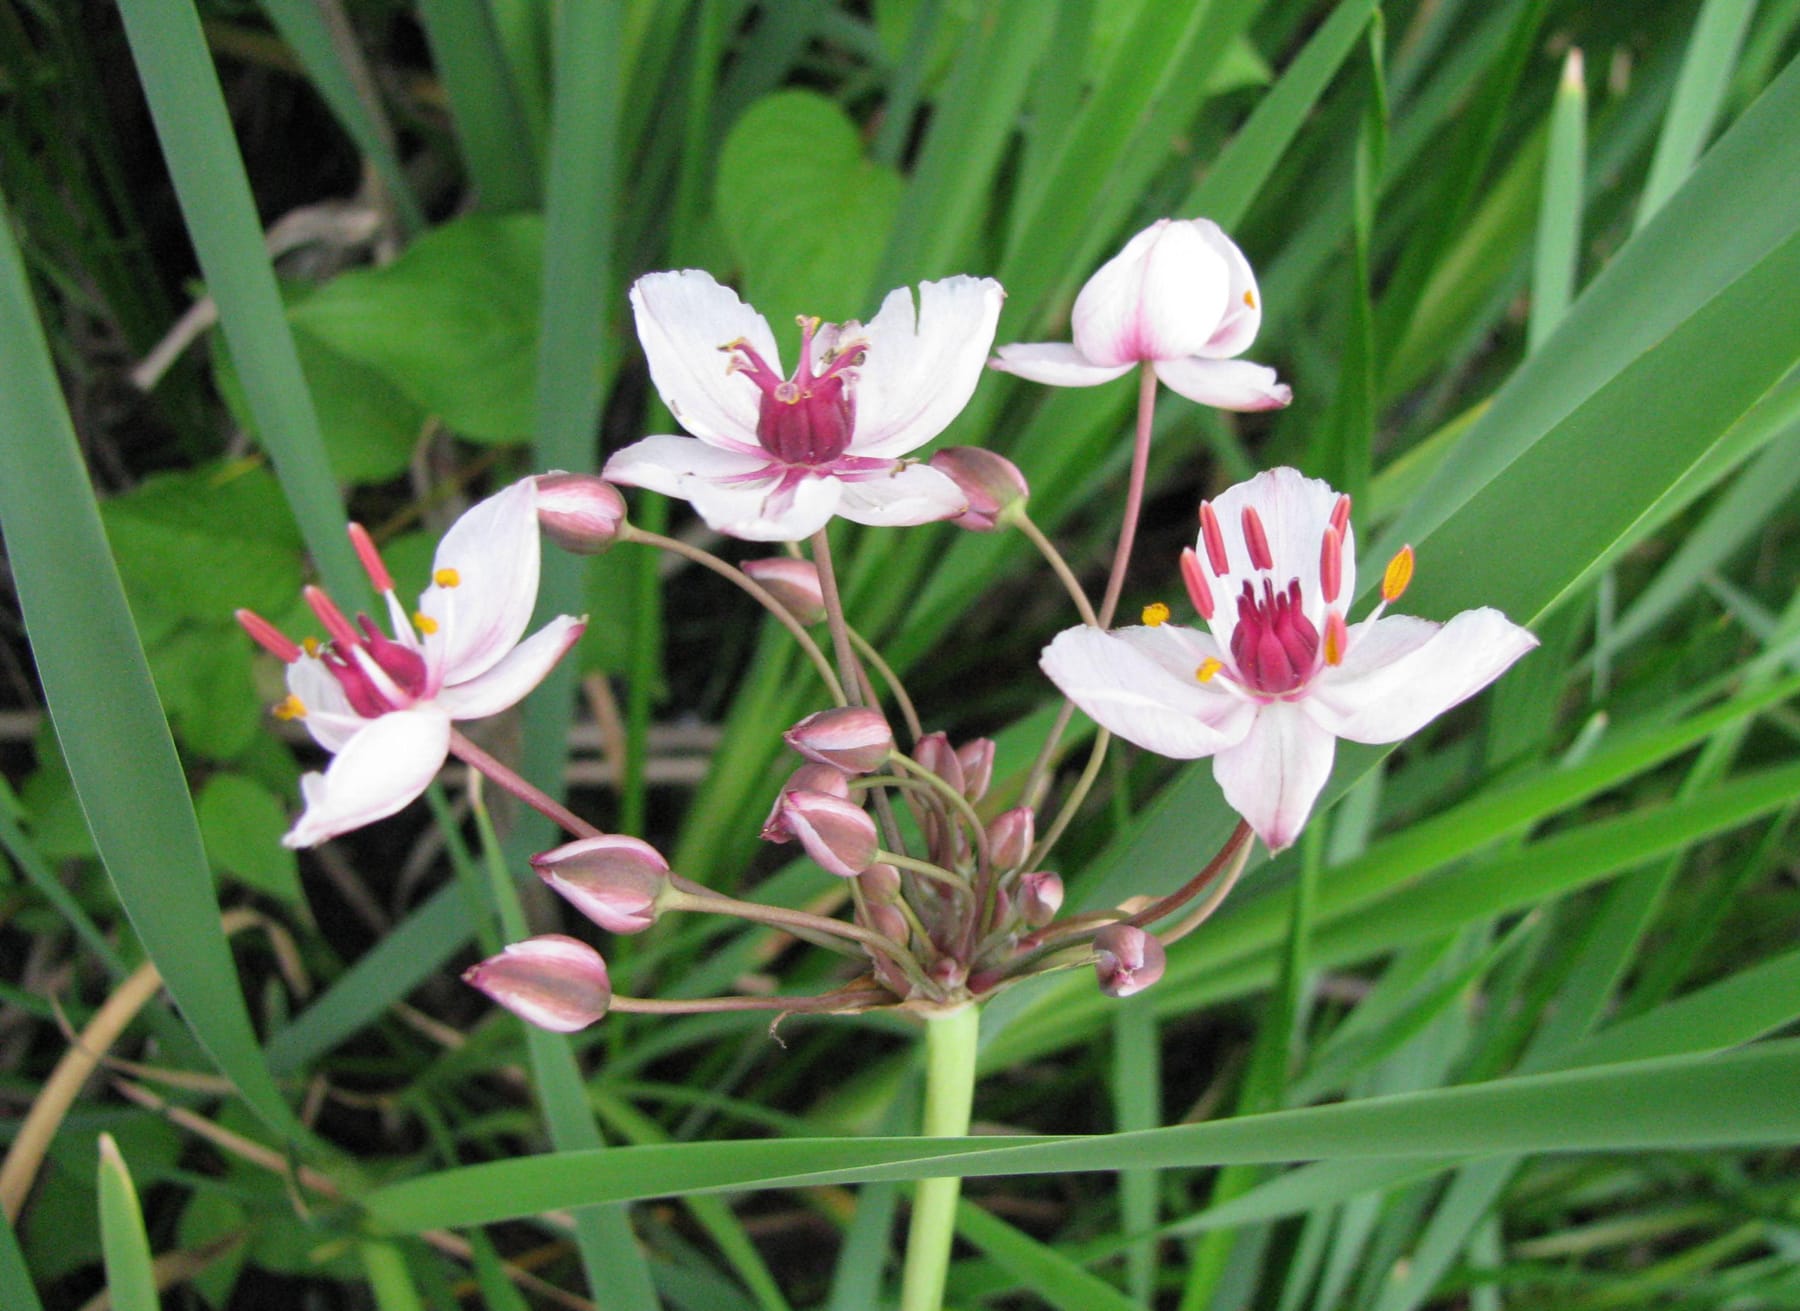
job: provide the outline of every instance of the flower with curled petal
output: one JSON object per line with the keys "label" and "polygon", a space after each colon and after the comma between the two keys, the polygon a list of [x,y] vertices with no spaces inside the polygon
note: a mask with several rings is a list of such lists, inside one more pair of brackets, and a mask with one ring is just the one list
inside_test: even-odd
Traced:
{"label": "flower with curled petal", "polygon": [[335,755],[326,771],[302,776],[305,811],[282,841],[290,847],[311,846],[396,812],[422,793],[448,757],[452,721],[487,717],[511,707],[544,678],[583,632],[586,620],[562,615],[522,642],[536,599],[540,564],[537,490],[529,477],[472,507],[455,522],[437,547],[430,582],[411,617],[396,597],[393,581],[367,533],[357,524],[349,529],[359,557],[390,612],[391,638],[364,614],[353,624],[322,589],[307,587],[305,597],[329,635],[329,641],[296,643],[250,610],[237,611],[238,620],[259,644],[287,663],[288,697],[275,708],[279,718],[301,720],[317,742]]}
{"label": "flower with curled petal", "polygon": [[615,454],[606,464],[605,477],[689,500],[710,527],[749,540],[796,541],[811,536],[836,514],[867,525],[912,525],[961,515],[968,504],[953,480],[927,465],[900,459],[941,432],[969,401],[991,344],[1004,292],[996,281],[962,276],[920,285],[916,312],[910,289],[891,291],[872,321],[836,325],[803,318],[799,360],[791,376],[782,372],[772,331],[763,317],[701,270],[648,274],[632,286],[631,302],[653,381],[672,412],[694,436],[651,435]]}
{"label": "flower with curled petal", "polygon": [[1210,756],[1226,799],[1273,851],[1293,843],[1331,772],[1337,737],[1370,744],[1397,742],[1487,685],[1536,644],[1535,637],[1490,607],[1463,612],[1444,624],[1381,613],[1405,589],[1414,565],[1410,546],[1387,567],[1376,612],[1351,625],[1344,616],[1354,591],[1354,549],[1348,498],[1290,468],[1277,468],[1235,486],[1201,509],[1199,548],[1183,551],[1181,570],[1189,595],[1210,633],[1166,623],[1167,607],[1149,607],[1145,625],[1108,632],[1085,626],[1060,633],[1043,653],[1041,666],[1063,692],[1098,723],[1147,750],[1182,759]]}
{"label": "flower with curled petal", "polygon": [[1134,236],[1123,250],[1094,274],[1079,293],[1071,315],[1073,343],[1012,344],[1000,347],[991,366],[1038,382],[1063,386],[1093,386],[1121,376],[1138,364],[1150,364],[1163,384],[1192,401],[1222,409],[1250,411],[1280,408],[1291,403],[1292,393],[1271,368],[1234,358],[1249,347],[1260,325],[1262,307],[1253,271],[1239,248],[1211,220],[1159,220]]}

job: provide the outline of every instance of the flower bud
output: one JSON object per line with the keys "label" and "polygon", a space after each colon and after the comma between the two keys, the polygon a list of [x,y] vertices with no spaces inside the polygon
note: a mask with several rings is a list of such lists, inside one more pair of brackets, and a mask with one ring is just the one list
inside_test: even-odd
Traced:
{"label": "flower bud", "polygon": [[642,932],[655,922],[659,912],[659,899],[669,886],[668,863],[650,844],[626,835],[610,834],[572,842],[530,858],[533,868],[551,887],[595,923],[615,934]]}
{"label": "flower bud", "polygon": [[1048,925],[1060,910],[1064,897],[1064,885],[1058,874],[1048,871],[1036,871],[1022,875],[1018,883],[1018,904],[1021,917],[1028,926],[1035,929]]}
{"label": "flower bud", "polygon": [[793,726],[784,736],[787,743],[808,760],[835,767],[853,775],[872,772],[886,761],[894,746],[892,732],[880,711],[866,707],[842,707],[812,714]]}
{"label": "flower bud", "polygon": [[524,1020],[553,1032],[573,1032],[592,1024],[606,1013],[612,997],[606,964],[597,951],[574,938],[551,933],[506,946],[502,952],[475,965],[464,973],[463,979]]}
{"label": "flower bud", "polygon": [[742,564],[742,570],[771,594],[802,625],[810,626],[823,621],[827,617],[822,588],[816,567],[811,561],[788,557],[774,557],[747,561]]}
{"label": "flower bud", "polygon": [[1154,984],[1163,974],[1166,964],[1165,952],[1160,942],[1142,929],[1123,923],[1114,923],[1100,930],[1093,941],[1096,954],[1095,967],[1100,989],[1106,995],[1117,998],[1128,997]]}
{"label": "flower bud", "polygon": [[865,897],[872,907],[889,905],[900,897],[902,885],[899,871],[892,865],[884,862],[871,865],[858,876],[858,881]]}
{"label": "flower bud", "polygon": [[598,475],[554,471],[536,477],[538,522],[543,533],[564,549],[577,554],[596,554],[610,546],[617,537],[626,516],[626,507],[621,495]]}
{"label": "flower bud", "polygon": [[960,761],[950,745],[946,733],[934,732],[920,738],[914,747],[913,758],[920,766],[946,782],[951,788],[960,793],[965,791],[965,779]]}
{"label": "flower bud", "polygon": [[874,863],[879,844],[875,824],[868,813],[855,803],[826,793],[794,789],[783,794],[781,810],[783,822],[812,858],[829,873],[841,877],[856,876]]}
{"label": "flower bud", "polygon": [[840,769],[827,765],[808,763],[795,770],[781,789],[766,820],[760,835],[766,841],[785,843],[793,840],[794,834],[786,825],[783,815],[786,793],[790,791],[817,791],[841,798],[849,797],[848,779]]}
{"label": "flower bud", "polygon": [[909,941],[910,927],[903,913],[891,905],[871,905],[868,909],[868,927],[904,947]]}
{"label": "flower bud", "polygon": [[1004,812],[989,824],[987,831],[990,863],[997,872],[1004,874],[1019,868],[1029,856],[1035,839],[1034,811],[1029,806],[1020,806]]}
{"label": "flower bud", "polygon": [[985,796],[991,783],[995,757],[995,744],[992,739],[983,737],[971,740],[956,750],[955,754],[964,776],[964,794],[972,802],[978,802]]}
{"label": "flower bud", "polygon": [[974,531],[991,532],[1003,525],[1005,512],[1029,497],[1028,484],[1017,467],[1003,456],[980,447],[951,447],[937,451],[929,460],[930,466],[952,479],[968,501],[968,511],[950,521],[961,527]]}

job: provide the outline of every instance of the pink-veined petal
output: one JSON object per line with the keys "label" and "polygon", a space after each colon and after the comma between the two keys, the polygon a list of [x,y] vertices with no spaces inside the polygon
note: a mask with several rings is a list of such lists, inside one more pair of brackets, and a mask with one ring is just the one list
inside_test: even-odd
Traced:
{"label": "pink-veined petal", "polygon": [[676,435],[653,435],[617,451],[608,459],[602,475],[609,481],[643,488],[687,500],[694,481],[716,481],[752,475],[771,466],[767,453],[754,454],[724,449],[693,438]]}
{"label": "pink-veined petal", "polygon": [[438,545],[433,564],[433,580],[420,598],[419,610],[436,625],[423,641],[425,659],[435,683],[466,681],[490,668],[520,640],[536,603],[541,551],[535,481],[528,477],[473,506],[454,523]]}
{"label": "pink-veined petal", "polygon": [[287,847],[309,847],[397,812],[422,793],[434,778],[448,754],[450,717],[434,706],[423,705],[410,710],[390,713],[370,721],[339,751],[323,774],[309,773],[301,779],[305,810],[282,840]]}
{"label": "pink-veined petal", "polygon": [[926,464],[897,464],[892,472],[871,477],[841,479],[842,491],[837,513],[858,523],[881,526],[907,526],[951,518],[967,511],[967,497],[951,478]]}
{"label": "pink-veined petal", "polygon": [[441,688],[433,702],[456,720],[471,720],[496,714],[514,705],[541,682],[584,632],[586,619],[560,615],[511,651],[502,660],[477,678]]}
{"label": "pink-veined petal", "polygon": [[302,722],[318,744],[336,754],[368,722],[353,710],[340,684],[319,658],[303,656],[286,667],[286,681],[289,692],[305,707]]}
{"label": "pink-veined petal", "polygon": [[[1237,623],[1236,603],[1244,582],[1251,581],[1260,593],[1262,580],[1271,579],[1279,591],[1294,577],[1300,580],[1305,614],[1322,637],[1326,614],[1319,577],[1322,538],[1340,495],[1323,480],[1309,478],[1289,467],[1277,467],[1231,487],[1212,502],[1225,543],[1229,572],[1212,583],[1216,611],[1208,626],[1221,645],[1228,649]],[[1253,569],[1242,529],[1244,509],[1255,508],[1269,546],[1272,569],[1266,572]],[[1354,532],[1348,529],[1343,549],[1340,605],[1355,595]],[[1195,549],[1203,562],[1208,559],[1203,534]],[[1209,563],[1204,570],[1213,577]]]}
{"label": "pink-veined petal", "polygon": [[1229,274],[1229,281],[1225,313],[1210,339],[1195,353],[1208,358],[1226,358],[1238,355],[1251,344],[1260,326],[1262,311],[1260,294],[1252,268],[1239,247],[1211,220],[1198,219],[1189,221],[1202,238],[1225,261]]}
{"label": "pink-veined petal", "polygon": [[1335,738],[1292,703],[1277,702],[1261,707],[1254,724],[1241,742],[1216,754],[1213,773],[1229,805],[1243,817],[1273,853],[1293,843],[1330,775],[1335,752]]}
{"label": "pink-veined petal", "polygon": [[1156,366],[1158,377],[1172,390],[1192,401],[1215,408],[1243,412],[1279,409],[1291,403],[1292,389],[1280,381],[1274,369],[1247,361],[1232,359],[1212,359],[1190,356],[1177,359],[1163,359]]}
{"label": "pink-veined petal", "polygon": [[979,379],[990,351],[1004,294],[994,279],[958,276],[919,285],[916,321],[911,289],[899,288],[888,294],[876,316],[862,329],[869,348],[854,385],[855,416],[849,454],[882,457],[905,455],[938,435],[964,409]]}
{"label": "pink-veined petal", "polygon": [[1463,612],[1441,626],[1411,616],[1390,616],[1350,627],[1348,649],[1341,665],[1322,670],[1303,703],[1307,714],[1324,729],[1344,738],[1366,743],[1391,743],[1415,732],[1436,717],[1485,687],[1539,642],[1529,631],[1511,622],[1498,609],[1482,608]]}
{"label": "pink-veined petal", "polygon": [[843,485],[835,477],[806,477],[786,488],[773,483],[750,486],[721,485],[692,480],[684,493],[710,527],[729,536],[752,541],[802,541],[824,526],[838,509]]}
{"label": "pink-veined petal", "polygon": [[1208,344],[1226,311],[1231,274],[1225,261],[1192,224],[1163,219],[1136,235],[1121,252],[1096,272],[1079,293],[1070,318],[1075,345],[1087,359],[1101,366],[1190,356]]}
{"label": "pink-veined petal", "polygon": [[1202,634],[1166,624],[1156,628],[1132,628],[1109,634],[1087,626],[1062,631],[1043,652],[1039,664],[1057,687],[1096,722],[1138,746],[1177,759],[1199,758],[1232,746],[1249,730],[1257,707],[1213,682],[1203,684],[1195,675],[1208,658],[1216,658],[1217,647]]}
{"label": "pink-veined petal", "polygon": [[1099,365],[1088,360],[1072,343],[1017,343],[1000,346],[989,367],[1041,383],[1056,386],[1093,386],[1121,377],[1133,369],[1134,361],[1113,365]]}
{"label": "pink-veined petal", "polygon": [[637,329],[655,387],[680,423],[696,436],[708,442],[756,443],[760,392],[748,378],[729,369],[731,358],[722,348],[739,339],[746,341],[772,369],[780,369],[776,340],[763,317],[702,270],[684,270],[649,274],[634,283],[630,295]]}

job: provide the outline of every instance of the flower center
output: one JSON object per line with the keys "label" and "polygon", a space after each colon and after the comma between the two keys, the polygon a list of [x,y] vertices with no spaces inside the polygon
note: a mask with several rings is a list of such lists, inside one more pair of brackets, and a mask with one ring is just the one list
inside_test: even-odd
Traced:
{"label": "flower center", "polygon": [[854,336],[827,354],[820,372],[813,374],[813,340],[821,324],[817,318],[801,317],[802,340],[798,363],[792,378],[783,378],[742,338],[723,347],[733,355],[727,370],[744,372],[762,393],[757,432],[759,442],[777,462],[800,466],[830,465],[850,446],[856,409],[853,392],[854,370],[866,355],[867,341]]}
{"label": "flower center", "polygon": [[1238,620],[1231,639],[1231,652],[1239,675],[1250,690],[1269,695],[1282,695],[1298,689],[1314,672],[1320,647],[1319,633],[1303,612],[1300,581],[1293,578],[1284,591],[1277,592],[1271,579],[1262,579],[1262,596],[1257,595],[1254,583],[1246,579],[1238,599]]}

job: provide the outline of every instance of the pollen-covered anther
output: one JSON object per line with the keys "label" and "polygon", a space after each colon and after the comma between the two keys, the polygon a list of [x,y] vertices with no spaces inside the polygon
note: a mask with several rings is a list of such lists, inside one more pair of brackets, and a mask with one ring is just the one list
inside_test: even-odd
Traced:
{"label": "pollen-covered anther", "polygon": [[440,625],[435,619],[421,611],[415,611],[411,617],[415,627],[423,636],[432,636],[438,632]]}
{"label": "pollen-covered anther", "polygon": [[1257,303],[1254,291],[1250,290],[1246,290],[1243,295],[1243,301],[1246,306],[1252,309],[1257,308]]}
{"label": "pollen-covered anther", "polygon": [[432,580],[435,585],[444,588],[454,588],[460,585],[461,581],[459,570],[449,567],[445,567],[435,570],[432,576]]}
{"label": "pollen-covered anther", "polygon": [[1389,561],[1383,576],[1381,594],[1383,601],[1390,603],[1398,599],[1405,592],[1413,576],[1415,565],[1415,554],[1409,543]]}
{"label": "pollen-covered anther", "polygon": [[1320,562],[1320,583],[1322,596],[1328,605],[1335,604],[1341,591],[1342,581],[1342,534],[1334,527],[1328,526],[1323,533]]}
{"label": "pollen-covered anther", "polygon": [[297,695],[290,694],[272,707],[272,712],[275,717],[283,721],[289,721],[304,718],[307,713],[306,707]]}
{"label": "pollen-covered anther", "polygon": [[1169,606],[1162,602],[1154,602],[1145,606],[1141,614],[1142,622],[1148,627],[1157,627],[1168,621],[1172,613]]}
{"label": "pollen-covered anther", "polygon": [[1215,657],[1210,657],[1195,670],[1195,679],[1203,684],[1210,682],[1224,667],[1223,662]]}
{"label": "pollen-covered anther", "polygon": [[1327,615],[1326,620],[1323,651],[1325,663],[1330,666],[1340,666],[1348,644],[1348,636],[1346,622],[1338,611],[1332,610]]}
{"label": "pollen-covered anther", "polygon": [[1209,566],[1215,576],[1224,577],[1229,571],[1229,562],[1222,529],[1210,502],[1202,501],[1200,508],[1200,518],[1202,529],[1202,536]]}
{"label": "pollen-covered anther", "polygon": [[1197,553],[1191,548],[1184,548],[1180,556],[1180,572],[1191,602],[1203,620],[1211,621],[1215,611],[1215,603],[1210,583],[1201,567]]}
{"label": "pollen-covered anther", "polygon": [[1241,515],[1241,524],[1253,567],[1259,570],[1269,570],[1273,568],[1273,561],[1268,542],[1259,514],[1253,506],[1245,506]]}

